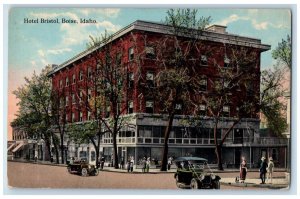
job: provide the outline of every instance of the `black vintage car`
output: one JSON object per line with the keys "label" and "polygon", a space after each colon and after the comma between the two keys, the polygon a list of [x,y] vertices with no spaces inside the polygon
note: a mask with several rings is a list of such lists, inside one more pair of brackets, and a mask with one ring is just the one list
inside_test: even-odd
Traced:
{"label": "black vintage car", "polygon": [[97,176],[99,173],[98,169],[93,165],[88,164],[86,161],[87,160],[81,160],[79,161],[74,161],[74,163],[69,163],[67,167],[68,172],[74,174],[78,174],[82,176],[89,176],[89,175],[93,176]]}
{"label": "black vintage car", "polygon": [[213,173],[209,167],[209,166],[206,159],[197,157],[180,157],[174,160],[174,161],[177,167],[177,171],[174,176],[176,180],[176,185],[180,188],[202,189],[220,189],[220,177],[214,174]]}

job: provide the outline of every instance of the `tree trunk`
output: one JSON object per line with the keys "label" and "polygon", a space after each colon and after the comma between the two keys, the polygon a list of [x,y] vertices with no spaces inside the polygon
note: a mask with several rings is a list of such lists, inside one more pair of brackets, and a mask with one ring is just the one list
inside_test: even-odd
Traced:
{"label": "tree trunk", "polygon": [[59,153],[57,144],[54,144],[55,153],[56,157],[56,163],[59,164]]}
{"label": "tree trunk", "polygon": [[61,163],[64,164],[64,144],[63,140],[64,142],[63,137],[64,139],[63,133],[59,134],[61,135],[60,138],[60,143],[61,157]]}
{"label": "tree trunk", "polygon": [[114,148],[113,153],[113,157],[114,155],[113,160],[114,168],[118,169],[119,168],[118,164],[118,160],[117,145],[116,132],[114,132],[113,135],[113,150]]}
{"label": "tree trunk", "polygon": [[165,131],[164,141],[164,145],[162,161],[161,166],[161,171],[167,171],[168,154],[168,141],[170,133],[171,130],[174,117],[174,114],[173,113],[169,115],[169,118],[168,125]]}
{"label": "tree trunk", "polygon": [[222,164],[222,149],[221,151],[222,147],[221,145],[217,145],[216,148],[216,150],[215,150],[217,158],[218,170],[224,170]]}
{"label": "tree trunk", "polygon": [[49,159],[46,160],[50,161],[51,155],[51,143],[48,137],[47,140],[45,137],[45,141],[48,154]]}

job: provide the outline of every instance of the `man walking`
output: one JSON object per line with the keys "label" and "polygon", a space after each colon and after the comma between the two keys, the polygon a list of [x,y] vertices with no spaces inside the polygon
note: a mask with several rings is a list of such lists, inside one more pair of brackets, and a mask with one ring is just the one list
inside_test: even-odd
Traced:
{"label": "man walking", "polygon": [[265,184],[265,182],[267,170],[268,165],[267,164],[265,160],[265,157],[262,157],[261,160],[262,161],[260,167],[259,172],[260,170],[260,178],[262,182],[259,184]]}

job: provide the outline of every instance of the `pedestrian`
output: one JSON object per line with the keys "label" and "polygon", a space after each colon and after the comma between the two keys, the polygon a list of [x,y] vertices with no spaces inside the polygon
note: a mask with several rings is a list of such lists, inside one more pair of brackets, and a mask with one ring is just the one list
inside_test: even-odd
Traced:
{"label": "pedestrian", "polygon": [[74,157],[71,157],[70,160],[70,164],[73,164],[74,162]]}
{"label": "pedestrian", "polygon": [[130,159],[128,159],[127,164],[127,172],[131,171],[130,170],[130,167],[131,163]]}
{"label": "pedestrian", "polygon": [[262,182],[259,184],[265,184],[266,174],[268,165],[267,164],[265,160],[265,157],[262,157],[261,160],[260,168],[259,170],[260,174],[260,178]]}
{"label": "pedestrian", "polygon": [[134,158],[132,155],[130,162],[130,171],[133,172]]}
{"label": "pedestrian", "polygon": [[101,158],[101,168],[100,166],[101,170],[103,170],[105,161],[105,157],[103,155]]}
{"label": "pedestrian", "polygon": [[240,165],[240,182],[243,183],[244,183],[245,179],[246,179],[247,169],[247,165],[245,157],[242,157],[242,161]]}
{"label": "pedestrian", "polygon": [[270,156],[268,166],[267,171],[268,169],[268,175],[267,180],[268,182],[270,178],[271,181],[270,183],[272,184],[272,180],[274,168],[274,164],[272,156],[271,158]]}
{"label": "pedestrian", "polygon": [[169,157],[168,162],[168,170],[170,170],[172,162],[172,157]]}
{"label": "pedestrian", "polygon": [[146,157],[144,157],[142,161],[142,172],[145,173],[146,169]]}
{"label": "pedestrian", "polygon": [[151,161],[150,157],[148,157],[146,163],[146,172],[149,172]]}
{"label": "pedestrian", "polygon": [[124,159],[125,158],[121,157],[120,169],[124,169]]}

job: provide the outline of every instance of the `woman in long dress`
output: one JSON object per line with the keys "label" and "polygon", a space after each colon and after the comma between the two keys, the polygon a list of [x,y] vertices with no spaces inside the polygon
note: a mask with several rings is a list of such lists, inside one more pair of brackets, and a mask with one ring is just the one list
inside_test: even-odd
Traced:
{"label": "woman in long dress", "polygon": [[246,179],[247,169],[247,165],[246,161],[244,157],[242,157],[242,161],[240,165],[240,182],[243,183],[244,183],[245,179]]}

